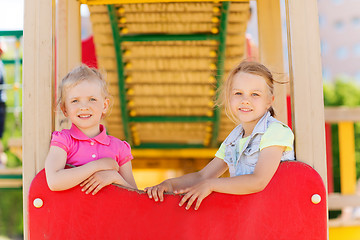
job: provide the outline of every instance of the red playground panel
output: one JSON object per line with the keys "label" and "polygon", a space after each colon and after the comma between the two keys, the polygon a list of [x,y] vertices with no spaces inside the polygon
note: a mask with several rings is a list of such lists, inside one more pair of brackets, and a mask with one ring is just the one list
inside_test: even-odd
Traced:
{"label": "red playground panel", "polygon": [[31,240],[52,239],[71,240],[88,239],[212,239],[242,239],[251,240],[255,239],[292,240],[323,240],[327,239],[327,217],[325,188],[321,178],[316,171],[304,163],[294,161],[282,162],[270,183],[262,192],[246,195],[234,195],[213,193],[203,201],[198,211],[192,208],[188,210],[178,206],[181,196],[168,194],[163,203],[158,203],[151,200],[141,191],[130,191],[117,186],[111,185],[103,189],[94,196],[84,194],[79,186],[60,192],[53,192],[47,187],[44,169],[35,177],[31,185],[29,196],[29,236]]}

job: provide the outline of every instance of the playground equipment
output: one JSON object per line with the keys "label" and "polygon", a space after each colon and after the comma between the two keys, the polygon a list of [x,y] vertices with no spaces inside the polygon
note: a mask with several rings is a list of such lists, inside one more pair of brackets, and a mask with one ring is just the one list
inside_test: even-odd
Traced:
{"label": "playground equipment", "polygon": [[326,192],[320,176],[310,167],[304,163],[288,161],[282,163],[269,184],[263,192],[241,196],[215,193],[205,199],[201,207],[196,212],[193,208],[186,210],[177,206],[182,196],[176,195],[168,195],[163,203],[155,203],[142,191],[133,191],[114,186],[110,186],[94,196],[85,195],[78,186],[60,193],[51,191],[47,186],[44,169],[35,177],[30,188],[29,201],[30,239],[151,239],[275,239],[326,239]]}
{"label": "playground equipment", "polygon": [[114,96],[120,96],[115,101],[112,113],[106,121],[110,134],[130,142],[134,149],[153,148],[167,149],[188,148],[202,148],[217,147],[235,125],[218,108],[214,108],[214,95],[224,76],[240,59],[244,58],[244,35],[249,14],[249,3],[219,3],[207,2],[205,3],[131,4],[100,6],[90,6],[90,11],[98,60],[99,68],[105,69],[108,74],[108,80],[112,86],[111,91]]}
{"label": "playground equipment", "polygon": [[[116,97],[114,112],[109,120],[109,133],[133,142],[135,158],[153,155],[153,160],[161,156],[181,153],[189,159],[202,155],[208,157],[213,154],[214,148],[221,139],[219,127],[227,126],[220,121],[226,121],[218,110],[213,111],[209,104],[222,75],[231,64],[231,57],[222,48],[230,47],[222,39],[230,39],[236,34],[230,34],[232,12],[235,12],[235,26],[240,30],[245,28],[245,18],[240,17],[244,11],[231,6],[244,6],[249,1],[222,1],[218,2],[198,1],[135,1],[90,1],[82,1],[89,5],[93,17],[97,14],[98,26],[94,27],[96,49],[105,49],[97,52],[99,67],[107,70],[110,83],[116,86],[111,88]],[[30,3],[25,1],[25,16],[24,79],[24,124],[23,128],[24,158],[24,223],[27,230],[28,198],[30,183],[43,167],[52,130],[66,125],[61,116],[53,116],[53,90],[54,79],[59,79],[74,66],[80,63],[79,2],[74,0],[58,1],[56,7],[53,1],[35,0]],[[319,39],[316,1],[287,1],[288,28],[290,56],[293,115],[293,128],[296,138],[296,157],[314,168],[326,182],[324,124]],[[283,72],[280,9],[279,0],[257,0],[259,29],[260,53],[260,60],[276,72]],[[209,11],[192,20],[210,19],[199,23],[202,28],[193,28],[191,24],[171,13],[167,15],[161,13],[170,12],[170,7],[189,11],[194,7],[209,5]],[[277,84],[275,92],[277,101],[275,108],[279,114],[280,120],[286,122],[286,92],[283,86]],[[160,28],[150,22],[151,28],[141,27],[149,19],[141,20],[143,15],[148,16],[156,21],[163,21]],[[53,17],[57,11],[56,20],[56,78],[54,76],[54,30]],[[241,42],[237,42],[236,50],[227,52],[240,60],[242,55]],[[154,5],[163,8],[158,15],[152,13]],[[197,106],[190,109],[187,98],[196,101]],[[181,46],[183,50],[168,55],[175,46]],[[167,26],[164,17],[180,27]],[[178,106],[184,109],[171,114],[169,110]],[[147,82],[151,73],[158,82]],[[195,78],[182,72],[185,69],[194,73]],[[195,89],[200,93],[199,98],[192,94]],[[171,144],[162,142],[161,139],[171,140]],[[145,15],[135,12],[149,10]],[[154,51],[153,45],[163,51]],[[173,102],[173,96],[182,100]],[[177,64],[181,67],[177,76]],[[154,149],[155,143],[162,149]],[[192,31],[183,31],[189,26]],[[148,102],[147,97],[156,99]],[[165,72],[165,77],[157,74]],[[148,96],[149,91],[155,96]],[[178,166],[182,161],[178,158]],[[176,88],[171,86],[176,82]],[[153,202],[151,207],[157,206]],[[26,231],[25,238],[29,238]],[[144,32],[139,34],[138,29]],[[200,60],[195,62],[193,58]],[[155,66],[148,63],[153,62]]]}
{"label": "playground equipment", "polygon": [[[360,121],[359,112],[360,114],[360,108],[333,107],[325,108],[325,118],[329,129],[329,124],[337,124],[339,133],[339,146],[340,180],[341,193],[337,193],[329,192],[329,210],[343,210],[343,215],[345,208],[350,208],[350,211],[353,211],[355,207],[359,207],[360,199],[357,190],[356,171],[354,131],[354,123]],[[356,239],[355,236],[360,236],[360,223],[359,219],[355,219],[351,216],[342,216],[338,219],[330,220],[329,224],[330,226],[330,235],[335,239]],[[329,132],[326,137],[332,137]],[[331,143],[331,138],[326,140]],[[327,154],[331,156],[331,151]]]}

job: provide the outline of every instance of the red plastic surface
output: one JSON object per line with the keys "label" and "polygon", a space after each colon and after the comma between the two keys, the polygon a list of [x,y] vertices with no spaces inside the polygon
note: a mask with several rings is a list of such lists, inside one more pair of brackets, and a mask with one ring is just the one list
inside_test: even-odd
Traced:
{"label": "red plastic surface", "polygon": [[[321,178],[312,168],[305,164],[291,161],[282,163],[266,189],[259,193],[246,195],[233,195],[213,193],[205,199],[197,212],[192,207],[189,211],[178,205],[181,196],[173,195],[167,195],[163,203],[157,203],[149,199],[146,194],[128,190],[112,185],[105,188],[94,196],[84,194],[78,186],[62,192],[53,192],[48,188],[45,177],[45,172],[41,171],[32,182],[29,195],[29,235],[31,240],[50,239],[67,239],[200,239],[267,239],[306,240],[327,238],[327,222],[325,189]],[[318,204],[311,203],[312,194],[320,194],[322,201]],[[44,203],[41,208],[34,208],[33,200],[40,197]]]}
{"label": "red plastic surface", "polygon": [[327,169],[328,193],[333,193],[334,191],[334,186],[333,167],[333,160],[332,141],[332,135],[331,124],[329,123],[325,123],[325,127],[326,145],[326,151]]}
{"label": "red plastic surface", "polygon": [[98,67],[97,63],[97,59],[96,54],[95,47],[93,39],[93,36],[90,36],[89,38],[82,40],[82,63],[86,64],[87,66],[96,68]]}

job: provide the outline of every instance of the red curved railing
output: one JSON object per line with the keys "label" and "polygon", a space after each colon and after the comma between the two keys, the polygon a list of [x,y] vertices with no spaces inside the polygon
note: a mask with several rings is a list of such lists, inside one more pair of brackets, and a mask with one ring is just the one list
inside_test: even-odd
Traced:
{"label": "red curved railing", "polygon": [[[315,170],[303,163],[294,161],[282,162],[272,180],[262,192],[246,195],[234,195],[213,193],[204,200],[201,206],[197,211],[192,208],[188,210],[178,205],[181,196],[171,194],[167,195],[164,202],[158,203],[151,200],[141,191],[130,191],[117,186],[111,185],[103,189],[95,196],[84,194],[79,186],[60,192],[52,192],[47,186],[44,169],[37,175],[31,184],[29,196],[29,235],[31,240],[48,239],[159,239],[265,239],[292,239],[327,239],[327,233],[326,193],[322,180]],[[316,204],[311,201],[318,200],[321,196],[321,201]]]}

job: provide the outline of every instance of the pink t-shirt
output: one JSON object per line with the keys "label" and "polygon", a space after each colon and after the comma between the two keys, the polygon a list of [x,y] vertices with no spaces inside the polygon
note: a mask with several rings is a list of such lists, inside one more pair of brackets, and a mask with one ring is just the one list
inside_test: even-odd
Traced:
{"label": "pink t-shirt", "polygon": [[93,138],[90,138],[87,136],[73,124],[70,129],[64,129],[60,131],[55,131],[52,135],[51,146],[56,146],[61,148],[66,151],[67,155],[67,163],[75,166],[79,166],[95,160],[107,157],[116,160],[120,166],[133,159],[131,152],[131,148],[129,144],[114,137],[106,134],[106,130],[104,126],[100,124],[100,134]]}

